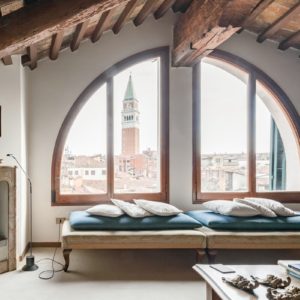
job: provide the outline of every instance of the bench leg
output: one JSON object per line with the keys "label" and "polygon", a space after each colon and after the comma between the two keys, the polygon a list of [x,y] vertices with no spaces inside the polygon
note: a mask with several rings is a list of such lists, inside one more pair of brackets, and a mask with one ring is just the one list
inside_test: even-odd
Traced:
{"label": "bench leg", "polygon": [[64,271],[67,272],[68,270],[69,264],[69,260],[70,254],[72,250],[73,249],[64,249],[63,252],[63,254],[65,262]]}
{"label": "bench leg", "polygon": [[196,252],[196,263],[202,263],[206,255],[206,254],[205,250],[201,249],[197,249]]}
{"label": "bench leg", "polygon": [[206,251],[208,259],[209,264],[214,264],[216,260],[217,252],[217,250],[211,249],[206,249]]}

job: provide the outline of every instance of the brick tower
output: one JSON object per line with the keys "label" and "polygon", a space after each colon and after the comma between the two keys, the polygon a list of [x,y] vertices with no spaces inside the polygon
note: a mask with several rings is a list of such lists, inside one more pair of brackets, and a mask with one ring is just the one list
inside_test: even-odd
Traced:
{"label": "brick tower", "polygon": [[123,101],[122,120],[122,155],[132,155],[139,154],[139,117],[140,113],[139,112],[138,105],[139,101],[137,99],[135,95],[134,89],[133,87],[132,76],[130,75],[127,86],[125,94]]}

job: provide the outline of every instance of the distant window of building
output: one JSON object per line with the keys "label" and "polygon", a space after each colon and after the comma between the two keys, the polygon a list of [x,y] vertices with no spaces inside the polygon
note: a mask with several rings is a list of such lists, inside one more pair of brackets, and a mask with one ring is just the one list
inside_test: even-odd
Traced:
{"label": "distant window of building", "polygon": [[79,171],[78,170],[74,170],[76,171],[74,172],[77,177],[79,175]]}
{"label": "distant window of building", "polygon": [[232,199],[236,197],[254,196],[274,198],[284,201],[295,201],[300,199],[300,172],[299,141],[300,127],[298,114],[285,93],[265,74],[254,66],[239,58],[234,57],[221,51],[216,51],[193,68],[194,92],[194,107],[193,116],[195,141],[194,146],[194,183],[194,200],[199,202],[214,199]]}
{"label": "distant window of building", "polygon": [[[53,159],[52,177],[53,203],[64,204],[95,203],[115,198],[129,200],[137,197],[160,201],[168,201],[168,101],[169,51],[167,47],[163,47],[139,53],[118,63],[107,70],[92,82],[75,102],[65,119],[56,142]],[[76,168],[75,175],[84,174],[84,178],[72,178],[69,170]],[[154,153],[149,158],[144,152],[148,149]],[[97,174],[102,174],[92,178],[88,178]]]}

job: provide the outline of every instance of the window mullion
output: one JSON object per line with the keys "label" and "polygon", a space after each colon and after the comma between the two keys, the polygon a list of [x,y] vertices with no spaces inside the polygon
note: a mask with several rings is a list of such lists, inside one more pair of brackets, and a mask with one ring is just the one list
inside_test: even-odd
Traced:
{"label": "window mullion", "polygon": [[201,123],[200,105],[201,99],[201,95],[200,91],[201,87],[201,63],[199,63],[193,66],[193,80],[192,84],[193,98],[193,137],[194,135],[193,142],[193,160],[194,164],[193,173],[194,197],[194,201],[198,199],[201,192],[201,150],[200,146],[201,140],[200,133]]}
{"label": "window mullion", "polygon": [[255,195],[256,191],[256,79],[254,74],[250,71],[249,76],[247,95],[248,107],[247,113],[248,111],[248,146],[248,181],[249,191],[250,195]]}
{"label": "window mullion", "polygon": [[114,186],[114,156],[113,152],[114,148],[114,126],[113,103],[114,95],[113,78],[110,78],[107,82],[107,191],[109,198],[113,198]]}

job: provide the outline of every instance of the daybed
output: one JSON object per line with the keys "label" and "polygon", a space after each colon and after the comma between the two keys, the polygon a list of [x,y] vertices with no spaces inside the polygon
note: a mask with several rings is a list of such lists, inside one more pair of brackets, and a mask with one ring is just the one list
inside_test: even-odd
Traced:
{"label": "daybed", "polygon": [[217,254],[217,250],[228,249],[255,249],[259,250],[272,249],[300,249],[300,215],[296,215],[291,217],[282,217],[270,218],[261,216],[251,217],[240,217],[226,216],[214,213],[210,211],[191,211],[186,213],[188,215],[192,217],[202,224],[203,226],[197,230],[204,234],[206,238],[206,250],[209,261],[213,263]]}
{"label": "daybed", "polygon": [[220,230],[212,229],[204,226],[197,230],[205,235],[206,239],[206,252],[208,259],[210,263],[214,263],[217,255],[217,251],[220,250],[230,249],[232,250],[237,249],[241,250],[254,249],[258,250],[275,249],[273,250],[280,249],[284,250],[291,249],[300,249],[300,231],[234,231]]}
{"label": "daybed", "polygon": [[82,231],[74,230],[70,225],[69,221],[66,220],[63,225],[62,234],[62,245],[65,262],[64,271],[67,271],[69,266],[69,255],[73,249],[191,249],[195,250],[197,255],[196,258],[200,262],[205,255],[206,243],[206,239],[203,233],[195,229],[169,230],[148,230],[138,231],[140,230],[120,231],[100,230]]}
{"label": "daybed", "polygon": [[192,249],[196,250],[198,260],[205,256],[206,242],[204,234],[194,229],[201,227],[201,224],[193,218],[185,214],[181,213],[177,215],[168,217],[152,216],[141,218],[133,218],[125,214],[115,218],[91,215],[84,211],[75,211],[70,214],[69,221],[65,221],[63,225],[62,236],[62,245],[65,262],[65,266],[64,270],[67,271],[69,264],[69,256],[72,249]]}
{"label": "daybed", "polygon": [[[197,259],[200,260],[204,257],[206,253],[210,262],[214,262],[218,250],[225,249],[300,249],[300,215],[292,217],[280,217],[276,218],[256,217],[243,218],[218,215],[211,212],[199,211],[193,211],[181,214],[184,219],[187,216],[197,222],[192,229],[187,228],[188,222],[184,223],[185,229],[179,229],[175,227],[179,225],[171,219],[162,219],[166,228],[162,230],[157,228],[158,224],[154,217],[150,217],[132,221],[129,217],[124,217],[110,221],[105,230],[98,230],[96,226],[100,219],[93,217],[88,217],[89,225],[94,230],[86,230],[78,220],[83,216],[84,222],[86,226],[86,216],[82,212],[73,213],[77,223],[72,228],[69,221],[65,221],[63,225],[62,238],[62,245],[65,261],[65,271],[68,271],[69,261],[69,256],[72,249],[193,249],[197,251]],[[124,230],[120,230],[124,223],[130,229]],[[114,231],[113,226],[117,226]],[[147,230],[148,226],[151,230]],[[142,230],[134,230],[140,228]],[[71,219],[72,224],[72,214]]]}

